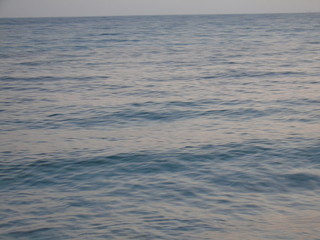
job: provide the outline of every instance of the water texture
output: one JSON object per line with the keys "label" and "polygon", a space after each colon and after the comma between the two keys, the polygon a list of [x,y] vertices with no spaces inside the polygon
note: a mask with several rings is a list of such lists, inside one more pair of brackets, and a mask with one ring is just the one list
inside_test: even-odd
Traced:
{"label": "water texture", "polygon": [[191,239],[258,240],[320,240],[320,80],[320,13],[308,14],[165,16],[66,18],[0,19],[0,120],[1,124],[0,165],[0,239],[145,239],[186,240]]}

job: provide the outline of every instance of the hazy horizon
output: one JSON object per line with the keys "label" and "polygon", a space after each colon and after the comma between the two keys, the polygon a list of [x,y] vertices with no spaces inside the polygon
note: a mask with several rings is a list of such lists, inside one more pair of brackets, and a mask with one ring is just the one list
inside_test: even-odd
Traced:
{"label": "hazy horizon", "polygon": [[263,0],[209,0],[190,1],[182,0],[165,0],[161,1],[155,0],[137,0],[133,1],[129,0],[109,0],[105,1],[99,0],[71,0],[65,1],[59,0],[55,1],[45,0],[27,0],[23,1],[17,0],[0,0],[0,18],[13,18],[36,17],[83,17],[106,16],[135,16],[158,15],[205,15],[228,14],[262,14],[285,13],[315,13],[320,12],[320,1],[316,0],[307,0],[303,1],[297,0],[284,0],[280,1],[272,0],[267,1]]}
{"label": "hazy horizon", "polygon": [[72,16],[35,16],[23,17],[25,16],[17,17],[1,17],[0,15],[0,19],[21,18],[21,19],[26,18],[81,18],[102,17],[144,17],[151,16],[149,17],[156,16],[196,16],[217,15],[263,15],[284,14],[315,14],[320,13],[320,12],[278,12],[274,13],[213,13],[205,14],[207,13],[199,14],[196,13],[192,14],[193,13],[187,14],[147,14],[143,15],[141,14],[121,15],[100,15]]}

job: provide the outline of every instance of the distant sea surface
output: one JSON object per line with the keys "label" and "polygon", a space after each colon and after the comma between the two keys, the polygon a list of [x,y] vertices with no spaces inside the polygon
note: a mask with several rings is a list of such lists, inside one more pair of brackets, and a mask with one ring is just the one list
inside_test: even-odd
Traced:
{"label": "distant sea surface", "polygon": [[113,17],[0,19],[0,120],[1,124],[0,163],[0,239],[57,239],[218,240],[320,240],[320,13],[307,14],[154,16]]}

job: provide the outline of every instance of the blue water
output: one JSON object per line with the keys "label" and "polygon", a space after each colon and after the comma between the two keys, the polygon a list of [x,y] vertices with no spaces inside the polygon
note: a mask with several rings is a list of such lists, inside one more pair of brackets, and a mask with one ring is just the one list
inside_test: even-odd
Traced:
{"label": "blue water", "polygon": [[0,158],[0,239],[138,239],[193,240],[197,239],[252,240],[282,239],[295,240],[320,240],[320,13],[306,14],[168,16],[67,18],[0,19],[0,109],[1,133]]}

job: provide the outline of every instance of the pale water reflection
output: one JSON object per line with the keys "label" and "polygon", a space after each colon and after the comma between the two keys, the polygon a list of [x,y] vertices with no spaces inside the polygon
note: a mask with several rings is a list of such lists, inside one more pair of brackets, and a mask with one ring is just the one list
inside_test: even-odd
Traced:
{"label": "pale water reflection", "polygon": [[319,14],[279,14],[271,15],[183,16],[30,19],[0,19],[1,114],[0,209],[0,238],[9,239],[246,239],[299,239],[318,240],[320,182],[319,67]]}

